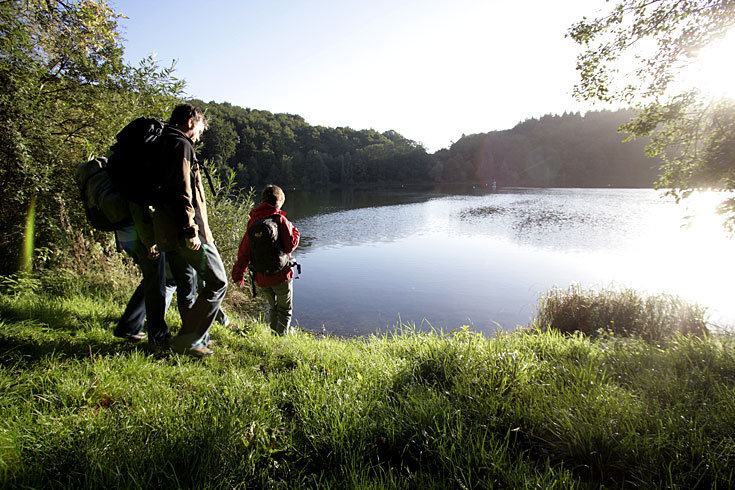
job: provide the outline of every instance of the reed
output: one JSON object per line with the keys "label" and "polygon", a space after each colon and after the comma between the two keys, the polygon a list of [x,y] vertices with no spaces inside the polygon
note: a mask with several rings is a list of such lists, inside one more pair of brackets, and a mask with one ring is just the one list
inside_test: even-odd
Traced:
{"label": "reed", "polygon": [[663,294],[657,295],[644,295],[631,289],[614,290],[610,289],[597,290],[585,289],[574,285],[565,290],[554,288],[541,297],[539,306],[533,324],[543,329],[552,329],[567,333],[580,332],[586,335],[613,335],[629,337],[637,337],[650,341],[659,341],[678,334],[703,336],[707,334],[706,309],[698,305],[686,302],[675,296]]}

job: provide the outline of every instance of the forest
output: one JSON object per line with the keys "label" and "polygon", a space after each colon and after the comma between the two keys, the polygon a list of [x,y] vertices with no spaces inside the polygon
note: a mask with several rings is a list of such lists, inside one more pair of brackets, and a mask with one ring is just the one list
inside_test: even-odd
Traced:
{"label": "forest", "polygon": [[334,128],[310,125],[300,116],[239,107],[226,103],[195,101],[205,108],[210,122],[209,130],[204,134],[200,156],[217,166],[234,171],[239,185],[245,188],[271,182],[287,187],[339,186],[360,184],[457,183],[487,184],[495,180],[499,186],[564,187],[652,187],[661,162],[647,157],[644,150],[647,138],[623,142],[627,135],[618,132],[618,127],[632,117],[633,112],[628,110],[567,113],[526,120],[508,130],[462,136],[448,148],[431,154],[420,144],[392,130],[381,133],[372,129],[357,130],[347,127]]}

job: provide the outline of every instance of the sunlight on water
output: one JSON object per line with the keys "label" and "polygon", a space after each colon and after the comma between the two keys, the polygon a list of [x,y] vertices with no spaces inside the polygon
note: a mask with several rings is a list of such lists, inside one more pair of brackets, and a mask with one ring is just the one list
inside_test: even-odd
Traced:
{"label": "sunlight on water", "polygon": [[343,210],[294,220],[302,233],[304,246],[297,253],[305,271],[296,283],[295,319],[303,328],[324,329],[339,334],[357,334],[389,329],[400,321],[450,330],[466,324],[487,333],[529,323],[541,294],[553,287],[565,288],[574,283],[591,288],[630,287],[648,293],[671,293],[710,307],[714,323],[735,324],[735,307],[731,304],[728,283],[735,273],[731,257],[732,242],[724,233],[714,208],[723,196],[704,192],[677,205],[653,190],[517,189],[485,195],[426,195],[422,202]]}
{"label": "sunlight on water", "polygon": [[650,217],[651,226],[641,237],[639,250],[631,249],[625,258],[631,262],[629,283],[645,290],[671,292],[700,303],[716,305],[718,311],[713,311],[712,321],[732,323],[735,318],[735,306],[730,299],[732,294],[731,285],[735,268],[729,258],[733,251],[733,240],[723,231],[722,216],[715,211],[723,198],[722,194],[712,193],[701,193],[691,197],[675,207],[664,207],[654,210]]}

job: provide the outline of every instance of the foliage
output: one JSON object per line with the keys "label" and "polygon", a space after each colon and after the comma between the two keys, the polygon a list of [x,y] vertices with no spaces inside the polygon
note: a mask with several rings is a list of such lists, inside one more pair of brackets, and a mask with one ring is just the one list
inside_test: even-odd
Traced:
{"label": "foliage", "polygon": [[26,0],[8,0],[0,3],[0,197],[3,203],[0,213],[0,226],[4,230],[0,239],[1,271],[11,271],[17,268],[27,214],[35,201],[35,232],[37,246],[68,247],[59,218],[64,213],[75,227],[84,223],[73,179],[76,164],[94,155],[105,154],[117,131],[135,116],[147,114],[160,117],[170,111],[183,86],[172,74],[173,67],[161,70],[152,58],[144,59],[138,67],[127,66],[122,59],[123,49],[117,30],[118,15],[103,0],[82,0],[77,2]]}
{"label": "foliage", "polygon": [[655,178],[657,164],[644,156],[642,142],[622,143],[616,128],[633,115],[630,110],[592,111],[582,115],[578,113],[566,113],[560,116],[547,115],[537,119],[529,119],[508,130],[465,136],[437,155],[441,168],[436,178],[443,181],[468,181],[486,184],[495,180],[499,186],[555,187],[651,187]]}
{"label": "foliage", "polygon": [[245,188],[273,183],[286,187],[306,187],[385,182],[423,182],[434,161],[419,144],[405,138],[394,131],[356,130],[349,128],[331,128],[308,125],[301,116],[286,114],[275,114],[265,111],[239,107],[226,103],[195,101],[206,110],[210,126],[203,136],[202,156],[235,171],[238,184]]}
{"label": "foliage", "polygon": [[[584,19],[569,29],[569,36],[583,47],[577,66],[581,80],[574,90],[579,98],[637,103],[638,115],[621,128],[634,136],[651,136],[648,154],[661,157],[665,163],[656,187],[665,188],[678,199],[687,196],[695,189],[710,188],[731,191],[735,189],[732,173],[735,143],[735,126],[732,115],[735,110],[735,101],[710,99],[696,89],[688,89],[676,78],[682,69],[693,60],[701,49],[721,37],[735,25],[735,2],[728,0],[685,1],[673,0],[620,0],[607,14],[591,20]],[[731,201],[725,201],[725,211],[734,212],[735,207]]]}
{"label": "foliage", "polygon": [[[201,362],[147,345],[124,342],[111,336],[112,321],[120,315],[123,303],[111,297],[111,288],[91,288],[80,295],[71,284],[66,294],[44,288],[31,295],[0,294],[0,408],[0,487],[222,488],[655,488],[731,488],[735,482],[735,343],[730,336],[674,336],[662,347],[633,339],[591,338],[552,331],[502,335],[489,339],[465,329],[449,333],[418,333],[406,327],[391,335],[351,339],[320,338],[302,332],[283,337],[271,336],[266,325],[250,322],[245,335],[215,325],[216,355]],[[45,288],[54,283],[40,278]]]}
{"label": "foliage", "polygon": [[329,128],[308,125],[301,117],[242,108],[225,103],[203,103],[211,122],[209,130],[204,133],[202,155],[236,172],[236,180],[241,187],[258,187],[271,182],[286,187],[296,187],[388,183],[394,184],[459,182],[485,184],[495,180],[502,186],[522,186],[647,187],[653,184],[657,162],[648,162],[642,152],[643,144],[639,142],[623,145],[616,128],[632,115],[629,111],[608,111],[547,116],[522,122],[511,130],[464,136],[449,148],[430,155],[421,146],[393,131],[355,130],[348,128]]}
{"label": "foliage", "polygon": [[[240,243],[246,232],[249,219],[249,212],[254,206],[254,198],[255,192],[252,188],[246,191],[236,186],[234,171],[224,166],[214,167],[205,162],[209,171],[214,192],[212,196],[210,186],[205,183],[205,191],[207,198],[208,223],[215,239],[216,245],[225,266],[225,271],[230,271],[236,260]],[[261,309],[262,305],[255,301],[251,301],[249,288],[241,289],[234,284],[230,283],[223,303],[225,307],[253,311]]]}
{"label": "foliage", "polygon": [[554,289],[543,295],[533,324],[543,329],[553,329],[565,333],[581,332],[586,335],[612,335],[620,337],[637,337],[649,341],[661,341],[675,334],[696,335],[704,335],[708,333],[705,316],[705,309],[695,304],[689,304],[671,295],[645,296],[631,290],[604,290],[600,291],[584,290],[575,285],[566,290]]}
{"label": "foliage", "polygon": [[216,238],[217,247],[224,262],[231,266],[235,261],[240,242],[246,231],[250,211],[254,206],[254,197],[255,191],[251,189],[244,191],[236,187],[234,171],[225,167],[219,169],[215,167],[211,168],[207,165],[214,191],[214,195],[210,195],[211,191],[209,184],[205,184],[205,190],[207,198],[208,221],[213,234]]}

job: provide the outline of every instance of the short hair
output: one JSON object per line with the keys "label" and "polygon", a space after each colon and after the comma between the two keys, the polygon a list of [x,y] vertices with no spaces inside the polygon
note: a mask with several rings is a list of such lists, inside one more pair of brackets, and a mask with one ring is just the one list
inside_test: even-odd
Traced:
{"label": "short hair", "polygon": [[199,107],[190,103],[186,103],[176,106],[172,112],[169,121],[169,126],[177,126],[186,125],[189,119],[194,119],[195,123],[200,121],[204,123],[205,130],[208,126],[206,119],[203,112]]}
{"label": "short hair", "polygon": [[270,204],[274,206],[278,207],[282,206],[285,201],[285,194],[281,188],[275,185],[266,185],[262,192],[262,201]]}

